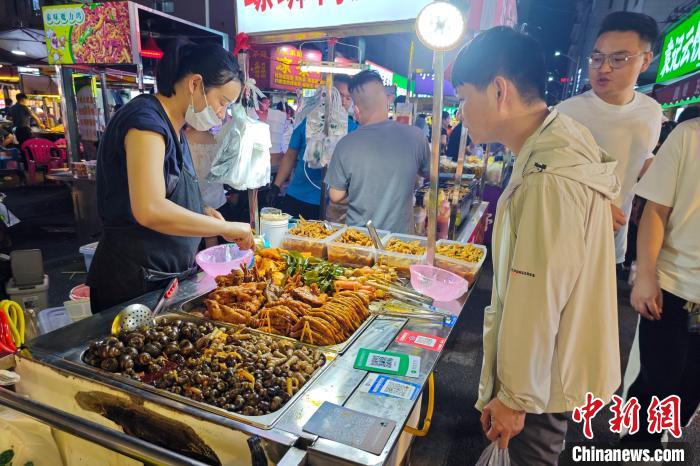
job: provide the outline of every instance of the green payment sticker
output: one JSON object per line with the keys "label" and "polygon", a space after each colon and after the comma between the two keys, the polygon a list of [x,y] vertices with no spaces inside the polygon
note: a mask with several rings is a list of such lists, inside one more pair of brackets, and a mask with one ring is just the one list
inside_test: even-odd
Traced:
{"label": "green payment sticker", "polygon": [[420,357],[401,353],[389,352],[360,348],[354,364],[355,369],[401,376],[415,377],[419,377],[420,373]]}

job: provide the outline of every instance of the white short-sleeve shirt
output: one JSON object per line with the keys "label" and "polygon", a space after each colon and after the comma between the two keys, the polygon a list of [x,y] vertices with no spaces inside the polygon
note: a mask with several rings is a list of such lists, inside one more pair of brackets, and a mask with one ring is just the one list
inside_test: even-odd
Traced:
{"label": "white short-sleeve shirt", "polygon": [[666,227],[663,245],[657,260],[657,270],[661,288],[688,301],[700,304],[700,118],[695,118],[680,125],[673,131],[660,149],[649,169],[639,183],[636,189],[637,195],[659,204],[672,208]]}

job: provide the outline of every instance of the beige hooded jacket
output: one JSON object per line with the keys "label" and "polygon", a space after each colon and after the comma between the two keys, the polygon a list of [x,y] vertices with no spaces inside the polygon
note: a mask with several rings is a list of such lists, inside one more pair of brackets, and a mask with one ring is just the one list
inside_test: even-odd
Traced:
{"label": "beige hooded jacket", "polygon": [[588,391],[608,402],[620,383],[615,262],[615,254],[610,204],[621,188],[613,170],[616,163],[600,149],[587,129],[572,119],[553,110],[535,133],[528,138],[516,160],[512,177],[498,203],[493,236],[493,257],[494,279],[491,304],[485,311],[483,340],[484,352],[477,409],[481,410],[495,396],[507,406],[530,413],[563,413],[583,405]]}

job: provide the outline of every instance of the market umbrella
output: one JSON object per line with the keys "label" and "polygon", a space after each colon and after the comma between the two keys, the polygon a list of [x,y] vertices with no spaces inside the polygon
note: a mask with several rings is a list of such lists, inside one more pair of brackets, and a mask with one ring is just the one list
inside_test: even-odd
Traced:
{"label": "market umbrella", "polygon": [[[47,50],[45,44],[45,34],[43,30],[30,28],[17,28],[9,30],[0,31],[0,47],[5,53],[3,55],[11,54],[14,63],[46,61],[47,56]],[[24,55],[13,54],[12,51],[22,51]]]}

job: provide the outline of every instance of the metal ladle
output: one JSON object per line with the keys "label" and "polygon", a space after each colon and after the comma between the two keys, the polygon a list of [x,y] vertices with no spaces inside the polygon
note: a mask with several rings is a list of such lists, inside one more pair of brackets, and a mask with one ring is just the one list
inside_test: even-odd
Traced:
{"label": "metal ladle", "polygon": [[111,332],[115,336],[123,332],[129,332],[134,331],[142,327],[150,327],[155,326],[155,317],[161,310],[166,300],[174,295],[178,287],[178,279],[174,277],[163,291],[153,311],[147,306],[143,304],[132,304],[127,306],[117,314],[112,323]]}

